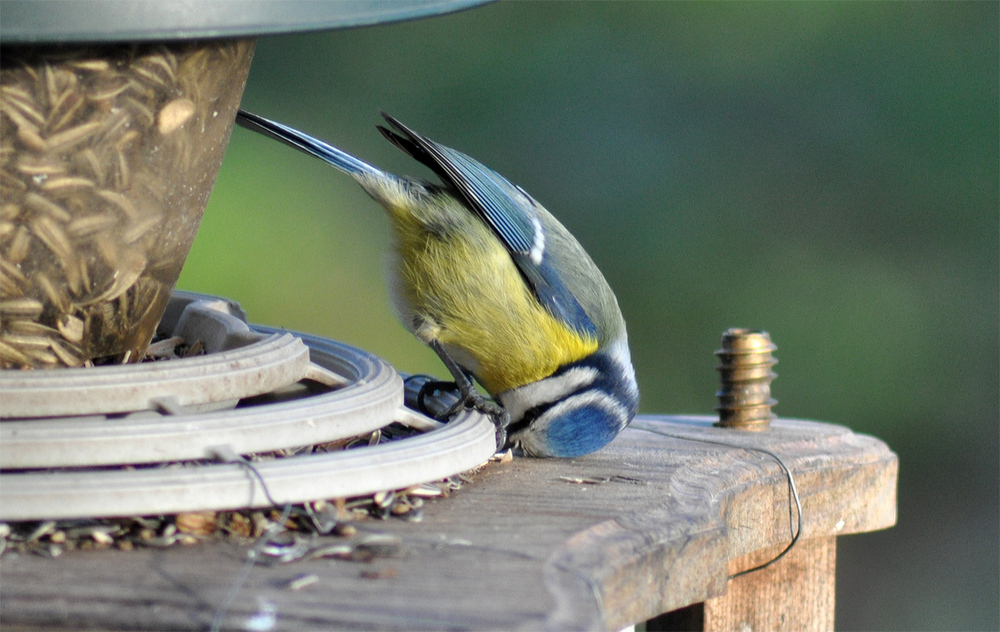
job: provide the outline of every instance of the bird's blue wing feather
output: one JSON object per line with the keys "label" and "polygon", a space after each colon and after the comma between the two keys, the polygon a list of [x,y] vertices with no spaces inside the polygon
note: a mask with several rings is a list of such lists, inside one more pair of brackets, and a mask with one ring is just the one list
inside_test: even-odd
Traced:
{"label": "bird's blue wing feather", "polygon": [[309,135],[277,122],[243,110],[238,110],[236,118],[236,123],[241,126],[252,130],[319,158],[345,172],[354,175],[365,173],[370,174],[382,174],[381,170],[331,145]]}
{"label": "bird's blue wing feather", "polygon": [[565,285],[544,251],[545,236],[537,234],[544,229],[534,209],[535,203],[529,196],[501,175],[462,153],[439,144],[409,129],[387,114],[382,114],[396,130],[379,129],[391,142],[434,171],[463,196],[471,208],[494,232],[510,253],[516,265],[542,305],[553,315],[575,330],[596,337],[596,328],[582,307]]}
{"label": "bird's blue wing feather", "polygon": [[510,251],[529,255],[536,239],[536,231],[541,228],[533,222],[534,213],[528,200],[517,200],[518,193],[512,184],[500,175],[474,160],[457,151],[436,144],[432,152],[449,176],[449,180],[466,196],[483,218],[494,230]]}

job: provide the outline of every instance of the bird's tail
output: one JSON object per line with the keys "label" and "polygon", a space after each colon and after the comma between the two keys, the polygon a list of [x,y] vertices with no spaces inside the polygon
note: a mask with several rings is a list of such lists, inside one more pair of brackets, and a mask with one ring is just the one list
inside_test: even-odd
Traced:
{"label": "bird's tail", "polygon": [[331,145],[299,131],[279,123],[241,109],[237,112],[236,123],[241,126],[272,138],[323,160],[337,168],[353,176],[364,174],[375,175],[382,175],[381,170]]}

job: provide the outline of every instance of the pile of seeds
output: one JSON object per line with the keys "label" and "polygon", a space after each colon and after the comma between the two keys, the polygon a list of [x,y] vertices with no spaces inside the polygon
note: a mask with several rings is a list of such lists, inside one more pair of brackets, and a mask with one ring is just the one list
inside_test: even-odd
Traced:
{"label": "pile of seeds", "polygon": [[247,545],[267,534],[268,539],[261,553],[277,562],[290,562],[306,558],[329,557],[367,562],[374,557],[391,556],[387,548],[391,543],[369,535],[349,542],[331,544],[320,536],[350,538],[356,534],[358,521],[393,518],[416,522],[422,520],[424,499],[444,497],[473,480],[468,472],[436,482],[413,486],[404,490],[384,491],[368,496],[347,499],[321,500],[291,506],[282,524],[282,509],[195,512],[173,515],[123,518],[0,523],[0,555],[9,552],[28,553],[55,558],[66,551],[116,548],[129,551],[137,547],[165,548],[176,545],[190,545],[208,541],[228,540]]}
{"label": "pile of seeds", "polygon": [[222,159],[252,55],[252,41],[215,41],[172,45],[112,46],[86,49],[58,47],[3,48],[0,69],[0,368],[36,368],[80,365],[97,358],[110,357],[111,361],[136,361],[151,338],[189,250]]}

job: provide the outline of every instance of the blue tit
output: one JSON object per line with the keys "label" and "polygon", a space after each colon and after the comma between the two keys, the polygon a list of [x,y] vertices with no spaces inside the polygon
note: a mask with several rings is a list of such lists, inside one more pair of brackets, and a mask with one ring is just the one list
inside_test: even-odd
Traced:
{"label": "blue tit", "polygon": [[[588,254],[564,226],[520,187],[464,154],[430,140],[383,113],[388,126],[377,128],[391,143],[433,171],[442,181],[441,185],[387,173],[324,142],[276,122],[240,110],[236,122],[321,159],[352,176],[388,212],[395,241],[389,268],[389,288],[397,315],[406,328],[436,352],[454,378],[461,395],[460,404],[493,414],[506,429],[510,446],[536,457],[574,457],[590,453],[606,445],[631,421],[638,408],[638,392],[623,319],[615,295]],[[487,401],[473,386],[471,374],[495,400]]]}

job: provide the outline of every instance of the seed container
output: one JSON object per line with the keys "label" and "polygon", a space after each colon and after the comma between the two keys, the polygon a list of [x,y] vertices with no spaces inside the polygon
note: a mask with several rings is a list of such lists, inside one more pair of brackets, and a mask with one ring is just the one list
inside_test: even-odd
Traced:
{"label": "seed container", "polygon": [[223,158],[251,62],[255,38],[259,35],[366,25],[440,14],[480,4],[483,0],[307,1],[205,0],[198,2],[122,2],[115,0],[4,0],[0,29],[0,369],[31,369],[140,361],[155,330],[191,246]]}
{"label": "seed container", "polygon": [[92,46],[4,46],[0,65],[0,368],[32,368],[81,365],[88,361],[138,361],[150,341],[191,246],[222,160],[252,58],[253,40],[220,40]]}

